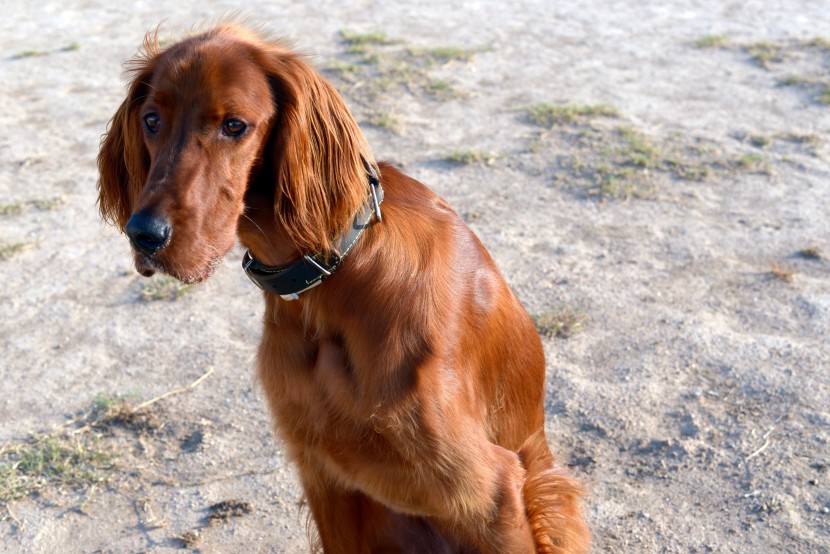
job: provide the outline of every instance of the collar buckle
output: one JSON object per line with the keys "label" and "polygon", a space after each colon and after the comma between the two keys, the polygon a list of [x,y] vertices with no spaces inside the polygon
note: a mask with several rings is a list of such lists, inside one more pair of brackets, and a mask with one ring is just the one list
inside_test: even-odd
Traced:
{"label": "collar buckle", "polygon": [[298,299],[300,294],[320,284],[334,272],[371,223],[373,216],[380,222],[382,221],[380,206],[383,200],[384,193],[374,168],[364,161],[367,170],[371,197],[358,212],[349,228],[340,239],[332,252],[305,255],[297,261],[284,266],[266,266],[255,259],[249,249],[242,258],[242,265],[245,272],[255,285],[264,291],[279,295],[283,299],[288,301]]}

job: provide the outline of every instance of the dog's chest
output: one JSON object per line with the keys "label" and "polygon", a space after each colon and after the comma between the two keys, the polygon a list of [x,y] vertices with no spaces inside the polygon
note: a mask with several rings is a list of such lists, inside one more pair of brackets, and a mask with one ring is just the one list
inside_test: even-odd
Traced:
{"label": "dog's chest", "polygon": [[313,462],[341,480],[355,484],[362,479],[357,475],[370,467],[380,471],[394,459],[400,463],[401,450],[396,446],[404,433],[410,441],[418,441],[417,435],[409,429],[402,429],[402,421],[412,421],[418,418],[406,416],[406,408],[397,403],[395,417],[390,417],[388,403],[374,396],[373,388],[362,381],[360,372],[355,368],[340,340],[336,337],[328,337],[312,342],[283,343],[281,350],[279,344],[267,341],[267,336],[260,351],[260,374],[280,433],[294,458]]}

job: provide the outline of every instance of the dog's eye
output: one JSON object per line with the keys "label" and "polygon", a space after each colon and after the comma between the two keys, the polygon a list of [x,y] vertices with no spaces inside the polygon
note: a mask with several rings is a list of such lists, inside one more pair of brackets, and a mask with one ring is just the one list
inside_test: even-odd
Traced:
{"label": "dog's eye", "polygon": [[149,131],[153,133],[158,132],[160,124],[160,119],[158,115],[154,113],[150,113],[144,116],[144,122],[146,127]]}
{"label": "dog's eye", "polygon": [[224,121],[222,126],[223,134],[230,137],[237,137],[243,134],[247,130],[247,125],[242,121],[238,119],[232,118]]}

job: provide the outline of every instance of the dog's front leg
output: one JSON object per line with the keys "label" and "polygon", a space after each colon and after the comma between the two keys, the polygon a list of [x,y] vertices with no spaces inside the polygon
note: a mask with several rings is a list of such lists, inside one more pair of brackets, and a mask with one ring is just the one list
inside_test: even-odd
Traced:
{"label": "dog's front leg", "polygon": [[418,554],[422,553],[439,554],[449,554],[459,551],[447,542],[430,522],[423,518],[404,515],[395,512],[375,501],[363,493],[355,490],[349,490],[325,476],[323,472],[306,467],[300,470],[307,503],[316,526],[319,542],[317,546],[322,547],[324,554]]}

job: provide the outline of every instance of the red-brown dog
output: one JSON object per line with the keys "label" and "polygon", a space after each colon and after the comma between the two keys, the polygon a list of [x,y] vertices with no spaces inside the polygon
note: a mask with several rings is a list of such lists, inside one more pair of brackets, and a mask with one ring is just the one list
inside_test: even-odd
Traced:
{"label": "red-brown dog", "polygon": [[152,38],[130,66],[133,75],[127,97],[114,116],[99,155],[100,214],[124,230],[132,242],[137,270],[148,277],[158,270],[191,284],[208,278],[238,237],[248,249],[245,272],[265,291],[266,313],[258,360],[259,374],[280,434],[299,473],[323,549],[328,553],[410,552],[571,553],[587,551],[589,534],[579,512],[580,487],[555,464],[544,437],[543,391],[545,364],[540,341],[529,317],[474,234],[440,197],[388,164],[377,164],[357,124],[332,86],[292,52],[237,26],[223,25],[162,50]]}

